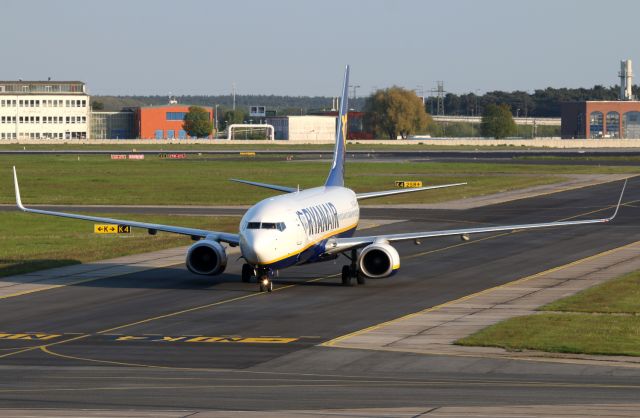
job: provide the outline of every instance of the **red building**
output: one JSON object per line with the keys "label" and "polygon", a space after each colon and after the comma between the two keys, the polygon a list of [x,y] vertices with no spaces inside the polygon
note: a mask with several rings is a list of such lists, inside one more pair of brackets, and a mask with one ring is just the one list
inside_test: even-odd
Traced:
{"label": "red building", "polygon": [[586,101],[584,102],[567,102],[561,104],[561,136],[565,139],[602,139],[607,138],[640,139],[640,101]]}
{"label": "red building", "polygon": [[[139,139],[185,139],[189,137],[183,128],[184,117],[188,111],[190,106],[170,104],[171,105],[143,107],[137,108],[135,116],[135,121],[138,132]],[[209,112],[210,121],[214,119],[214,110],[210,107],[202,107]]]}

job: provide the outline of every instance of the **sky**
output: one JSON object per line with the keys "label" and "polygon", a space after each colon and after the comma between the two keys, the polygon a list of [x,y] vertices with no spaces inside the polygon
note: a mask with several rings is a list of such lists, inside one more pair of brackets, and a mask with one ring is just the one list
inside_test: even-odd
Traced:
{"label": "sky", "polygon": [[105,0],[2,0],[0,80],[80,80],[86,82],[90,94],[111,95],[229,95],[235,83],[237,94],[268,94],[302,96],[338,96],[345,64],[351,65],[351,85],[357,85],[357,96],[365,96],[380,88],[396,85],[426,93],[442,79],[446,91],[454,93],[525,90],[530,91],[548,87],[590,87],[597,84],[608,86],[618,83],[619,60],[632,59],[640,66],[640,44],[635,22],[640,14],[640,2],[629,0],[527,0],[267,0]]}

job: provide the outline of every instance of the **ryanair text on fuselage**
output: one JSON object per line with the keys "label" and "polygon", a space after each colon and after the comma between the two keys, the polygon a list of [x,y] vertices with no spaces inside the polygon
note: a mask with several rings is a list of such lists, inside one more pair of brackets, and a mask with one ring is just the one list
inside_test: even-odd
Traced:
{"label": "ryanair text on fuselage", "polygon": [[296,211],[296,213],[305,230],[305,233],[309,236],[316,235],[339,227],[338,212],[334,204],[329,202],[313,206]]}

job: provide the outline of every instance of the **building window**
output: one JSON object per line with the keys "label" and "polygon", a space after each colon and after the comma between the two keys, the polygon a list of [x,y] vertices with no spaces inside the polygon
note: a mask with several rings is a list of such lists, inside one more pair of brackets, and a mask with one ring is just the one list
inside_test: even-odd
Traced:
{"label": "building window", "polygon": [[623,120],[623,138],[628,139],[640,139],[640,112],[636,111],[624,113]]}
{"label": "building window", "polygon": [[619,130],[620,117],[619,113],[613,111],[607,113],[606,118],[606,132],[605,136],[608,138],[620,138],[620,128]]}
{"label": "building window", "polygon": [[166,112],[166,120],[171,121],[183,121],[185,116],[187,112]]}
{"label": "building window", "polygon": [[590,117],[590,138],[594,139],[603,137],[603,113],[597,111],[595,112],[591,112]]}

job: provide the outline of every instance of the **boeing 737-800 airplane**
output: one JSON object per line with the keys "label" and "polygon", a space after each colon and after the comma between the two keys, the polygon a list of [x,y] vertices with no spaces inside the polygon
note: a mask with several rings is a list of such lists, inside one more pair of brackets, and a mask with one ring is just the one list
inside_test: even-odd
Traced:
{"label": "boeing 737-800 airplane", "polygon": [[348,104],[349,66],[345,72],[336,136],[336,142],[331,169],[324,185],[306,190],[249,181],[232,179],[238,182],[279,191],[285,194],[265,199],[249,209],[243,217],[237,234],[196,229],[26,208],[21,201],[16,171],[14,166],[14,178],[17,206],[26,212],[143,228],[153,235],[160,231],[187,235],[198,241],[189,248],[186,257],[186,266],[192,273],[204,275],[219,275],[225,270],[227,262],[226,250],[222,243],[240,247],[242,257],[245,261],[242,270],[242,280],[248,282],[255,276],[262,292],[273,290],[272,279],[276,270],[292,266],[334,259],[343,253],[351,262],[342,268],[342,283],[349,286],[354,278],[362,285],[367,278],[383,278],[393,275],[400,267],[400,256],[391,243],[399,241],[458,235],[465,237],[470,234],[552,227],[593,224],[611,221],[617,214],[624,191],[624,185],[614,214],[608,218],[572,221],[486,227],[354,237],[359,220],[359,201],[364,199],[462,185],[467,183],[450,184],[368,193],[356,193],[344,185],[344,173]]}

